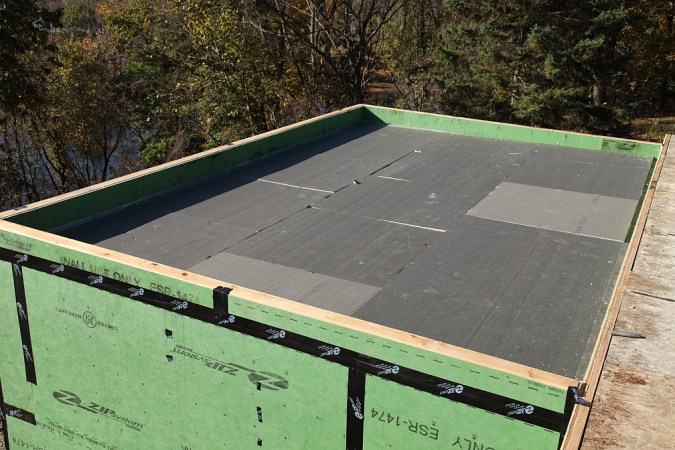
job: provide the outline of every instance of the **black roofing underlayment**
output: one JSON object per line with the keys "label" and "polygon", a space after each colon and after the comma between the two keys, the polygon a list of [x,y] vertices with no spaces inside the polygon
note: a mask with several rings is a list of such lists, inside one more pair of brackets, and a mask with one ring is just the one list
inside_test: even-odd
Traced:
{"label": "black roofing underlayment", "polygon": [[399,127],[361,124],[316,138],[222,174],[158,196],[60,232],[66,236],[233,283],[563,375],[582,378],[627,245],[625,239],[651,165],[650,158],[548,146],[491,140]]}

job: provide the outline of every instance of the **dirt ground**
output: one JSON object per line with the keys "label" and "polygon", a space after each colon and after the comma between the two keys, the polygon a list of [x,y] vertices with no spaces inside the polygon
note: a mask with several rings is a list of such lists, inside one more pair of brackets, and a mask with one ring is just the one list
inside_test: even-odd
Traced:
{"label": "dirt ground", "polygon": [[632,123],[630,135],[631,138],[656,142],[662,142],[665,134],[675,134],[675,116],[666,116],[664,117],[657,117],[649,118],[649,117],[634,119]]}

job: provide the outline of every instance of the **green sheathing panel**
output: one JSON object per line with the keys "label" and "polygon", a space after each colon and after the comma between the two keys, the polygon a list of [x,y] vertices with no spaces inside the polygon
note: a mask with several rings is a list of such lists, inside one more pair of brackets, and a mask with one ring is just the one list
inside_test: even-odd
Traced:
{"label": "green sheathing panel", "polygon": [[419,113],[379,107],[367,106],[366,118],[393,125],[399,125],[464,135],[520,142],[564,146],[582,149],[605,151],[638,155],[657,158],[660,150],[660,144],[619,139],[568,132],[506,124],[441,115]]}
{"label": "green sheathing panel", "polygon": [[559,440],[559,434],[525,423],[470,407],[459,403],[455,403],[376,377],[368,376],[366,384],[366,406],[364,425],[364,449],[406,449],[421,448],[425,449],[490,450],[527,450],[556,448]]}
{"label": "green sheathing panel", "polygon": [[259,304],[230,296],[230,312],[235,315],[245,317],[322,341],[329,342],[333,345],[352,350],[401,366],[408,367],[438,377],[448,379],[506,397],[517,398],[524,402],[534,404],[558,412],[563,412],[566,393],[564,390],[486,367],[393,341],[309,318],[284,312]]}
{"label": "green sheathing panel", "polygon": [[212,293],[210,289],[197,284],[179,280],[135,267],[110,259],[87,254],[82,252],[2,230],[0,221],[0,246],[11,250],[36,256],[110,278],[165,294],[184,300],[210,307],[212,306]]}
{"label": "green sheathing panel", "polygon": [[75,195],[62,201],[24,212],[8,218],[9,221],[43,230],[51,230],[90,216],[98,214],[197,179],[215,174],[233,166],[274,151],[355,123],[362,119],[365,109],[355,108],[290,128],[284,131],[225,148],[221,151],[207,153],[203,156],[191,159],[186,162],[132,177],[122,182],[115,182],[81,195]]}
{"label": "green sheathing panel", "polygon": [[[36,447],[68,449],[91,446],[90,438],[101,443],[99,447],[184,449],[229,448],[255,448],[259,440],[267,448],[300,448],[345,449],[347,371],[345,367],[222,328],[101,291],[91,287],[29,269],[23,269],[38,384],[17,383],[18,389],[5,394],[6,401],[35,413],[38,424],[31,428],[22,427],[18,436]],[[23,371],[22,365],[7,367],[2,366],[3,386],[6,373]],[[258,391],[255,380],[273,380],[276,384],[265,382]],[[11,422],[8,427],[12,438],[16,436]]]}
{"label": "green sheathing panel", "polygon": [[[345,448],[349,371],[346,366],[69,280],[24,267],[23,274],[37,384],[26,382],[11,263],[0,262],[0,377],[6,402],[35,414],[38,424],[34,426],[10,417],[8,427],[11,440],[52,449],[93,448],[258,448],[259,439],[266,448]],[[556,449],[559,433],[494,414],[370,375],[365,380],[364,448],[451,448],[455,438],[480,440],[484,447]],[[236,290],[229,298],[229,314],[281,329],[417,371],[560,413],[564,410],[567,391],[482,366],[260,304],[236,296]],[[94,273],[212,307],[212,291],[205,287],[141,270],[121,263],[5,231],[0,233],[0,246]],[[409,424],[392,426],[393,421],[414,420],[428,428]],[[430,426],[439,431],[437,439],[429,438]],[[385,411],[384,421],[370,416]]]}
{"label": "green sheathing panel", "polygon": [[0,261],[0,381],[6,401],[11,404],[10,399],[16,399],[22,405],[31,405],[31,395],[24,388],[27,383],[24,368],[24,360],[19,326],[17,314],[16,299],[14,291],[12,271],[12,265],[6,262]]}

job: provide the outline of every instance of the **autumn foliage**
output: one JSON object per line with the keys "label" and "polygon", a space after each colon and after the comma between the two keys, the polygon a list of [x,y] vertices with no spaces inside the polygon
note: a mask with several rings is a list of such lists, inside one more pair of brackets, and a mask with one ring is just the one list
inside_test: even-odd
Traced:
{"label": "autumn foliage", "polygon": [[630,134],[629,122],[635,117],[673,112],[675,48],[672,1],[656,0],[487,1],[481,0],[158,0],[4,0],[0,6],[0,209],[8,208],[78,188],[343,107],[362,102],[539,126],[620,135]]}

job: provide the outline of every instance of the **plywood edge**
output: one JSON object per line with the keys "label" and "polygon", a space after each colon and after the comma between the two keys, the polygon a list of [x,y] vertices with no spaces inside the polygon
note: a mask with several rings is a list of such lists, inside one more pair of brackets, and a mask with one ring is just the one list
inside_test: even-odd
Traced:
{"label": "plywood edge", "polygon": [[630,449],[672,449],[675,436],[673,432],[673,399],[675,395],[675,376],[639,366],[608,361],[603,370],[603,380],[599,388],[593,413],[590,415],[588,428],[585,433],[581,448],[585,450]]}
{"label": "plywood edge", "polygon": [[579,386],[579,381],[566,377],[441,342],[348,316],[343,315],[221,281],[118,252],[6,221],[0,221],[0,229],[49,244],[54,245],[144,270],[152,273],[212,289],[223,286],[233,289],[232,294],[237,297],[260,305],[270,307],[385,339],[398,343],[481,366],[564,390],[572,386]]}
{"label": "plywood edge", "polygon": [[211,156],[240,146],[258,141],[294,130],[317,122],[364,108],[364,105],[356,105],[336,111],[325,114],[263,133],[207,150],[172,161],[135,172],[73,191],[62,194],[24,206],[0,212],[0,221],[73,198],[84,196],[93,192],[101,190],[168,169]]}
{"label": "plywood edge", "polygon": [[[614,288],[607,312],[604,319],[586,372],[583,381],[585,385],[584,397],[591,401],[595,396],[611,341],[611,333],[616,323],[625,291],[627,287],[631,269],[639,248],[641,237],[644,231],[656,188],[665,160],[671,140],[671,135],[666,135],[662,144],[658,159],[654,168],[640,212]],[[583,406],[575,405],[562,446],[563,450],[575,450],[579,448],[590,413],[590,408]]]}

